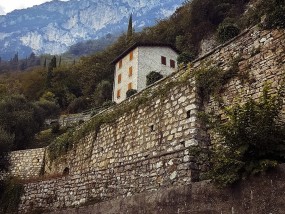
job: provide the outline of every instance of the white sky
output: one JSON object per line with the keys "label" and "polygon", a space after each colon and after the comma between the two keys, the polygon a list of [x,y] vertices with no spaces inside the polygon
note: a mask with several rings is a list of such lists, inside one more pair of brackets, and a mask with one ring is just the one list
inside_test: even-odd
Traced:
{"label": "white sky", "polygon": [[[5,14],[10,12],[16,9],[21,9],[31,7],[35,5],[38,5],[43,3],[46,2],[53,1],[51,0],[0,0],[0,15],[5,15]],[[69,1],[67,0],[60,0],[63,1]]]}

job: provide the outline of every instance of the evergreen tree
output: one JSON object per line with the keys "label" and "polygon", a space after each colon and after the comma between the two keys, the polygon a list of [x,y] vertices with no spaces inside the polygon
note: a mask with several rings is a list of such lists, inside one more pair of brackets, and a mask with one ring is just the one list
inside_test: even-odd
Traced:
{"label": "evergreen tree", "polygon": [[29,68],[30,67],[31,67],[35,65],[36,63],[36,56],[34,52],[32,52],[29,57],[28,60],[28,64],[27,62]]}
{"label": "evergreen tree", "polygon": [[61,57],[60,55],[58,67],[62,66],[61,65]]}
{"label": "evergreen tree", "polygon": [[133,35],[133,26],[132,19],[132,15],[131,13],[129,20],[128,28],[127,35],[127,40],[128,40],[132,39]]}
{"label": "evergreen tree", "polygon": [[53,74],[52,72],[55,67],[56,69],[56,58],[54,55],[50,62],[48,66],[48,69],[46,83],[46,87],[49,88],[51,87],[51,82]]}
{"label": "evergreen tree", "polygon": [[51,72],[54,68],[56,68],[57,67],[56,58],[54,55],[50,62],[48,68]]}
{"label": "evergreen tree", "polygon": [[25,70],[27,67],[27,57],[25,60],[21,60],[20,62],[20,66],[19,67],[21,71]]}
{"label": "evergreen tree", "polygon": [[45,57],[45,60],[43,66],[45,68],[46,68],[47,62]]}
{"label": "evergreen tree", "polygon": [[13,63],[17,64],[19,60],[18,56],[18,52],[14,55],[13,62]]}

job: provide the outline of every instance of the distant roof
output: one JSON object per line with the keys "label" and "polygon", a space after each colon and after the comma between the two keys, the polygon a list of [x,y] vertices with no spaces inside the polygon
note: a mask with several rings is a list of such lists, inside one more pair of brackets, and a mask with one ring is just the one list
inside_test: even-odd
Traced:
{"label": "distant roof", "polygon": [[170,48],[177,53],[178,53],[178,51],[173,45],[165,43],[158,43],[142,42],[137,42],[135,43],[128,48],[122,53],[111,62],[111,64],[115,64],[120,60],[126,56],[127,54],[133,50],[138,47],[168,47]]}

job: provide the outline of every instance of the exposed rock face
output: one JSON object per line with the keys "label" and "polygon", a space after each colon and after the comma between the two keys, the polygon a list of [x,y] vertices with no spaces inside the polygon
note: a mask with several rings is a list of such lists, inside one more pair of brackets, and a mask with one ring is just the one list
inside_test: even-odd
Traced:
{"label": "exposed rock face", "polygon": [[82,0],[72,0],[65,2],[54,0],[54,1],[23,10],[17,10],[10,13],[5,16],[0,16],[0,52],[2,58],[9,58],[18,51],[21,57],[29,55],[32,50],[37,54],[47,53],[56,54],[66,51],[67,47],[80,41],[99,38],[109,33],[121,33],[127,29],[129,15],[133,13],[134,26],[137,31],[143,27],[153,25],[155,21],[170,15],[177,7],[181,5],[184,0],[171,0],[167,1],[157,0]]}

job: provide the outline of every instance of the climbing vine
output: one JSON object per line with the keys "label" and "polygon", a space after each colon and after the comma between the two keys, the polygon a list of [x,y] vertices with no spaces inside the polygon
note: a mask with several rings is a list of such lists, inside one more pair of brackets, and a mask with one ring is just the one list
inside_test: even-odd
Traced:
{"label": "climbing vine", "polygon": [[265,86],[262,95],[258,101],[250,99],[244,104],[237,104],[225,109],[225,115],[228,120],[224,121],[217,117],[210,116],[208,122],[218,137],[218,142],[213,146],[211,164],[212,162],[212,169],[209,173],[209,177],[219,186],[227,186],[232,184],[251,175],[257,174],[276,166],[280,162],[285,162],[285,124],[281,118],[281,112],[283,104],[284,90],[284,83],[276,95],[270,95],[268,86]]}

